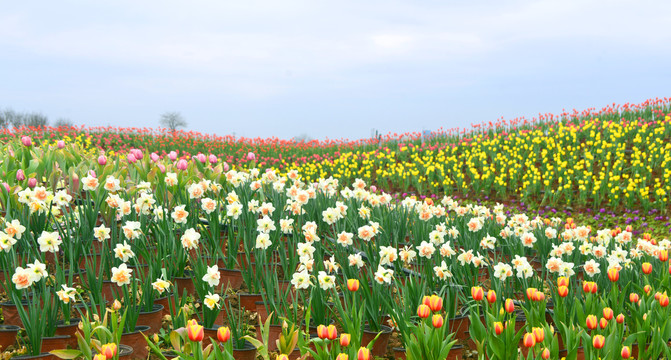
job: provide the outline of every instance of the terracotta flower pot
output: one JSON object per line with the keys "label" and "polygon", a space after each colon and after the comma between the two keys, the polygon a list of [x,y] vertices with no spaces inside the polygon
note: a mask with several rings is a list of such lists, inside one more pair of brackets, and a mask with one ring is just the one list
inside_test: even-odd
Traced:
{"label": "terracotta flower pot", "polygon": [[119,360],[131,360],[134,350],[131,346],[120,344],[118,350]]}
{"label": "terracotta flower pot", "polygon": [[405,360],[406,358],[406,349],[401,347],[396,347],[394,348],[393,349],[394,359],[399,360],[397,359]]}
{"label": "terracotta flower pot", "polygon": [[256,294],[240,293],[238,294],[239,298],[239,304],[241,308],[243,307],[248,310],[253,311],[255,311],[256,307],[256,302],[260,301],[264,301],[261,294]]}
{"label": "terracotta flower pot", "polygon": [[[372,355],[381,357],[385,355],[387,348],[388,342],[392,332],[391,328],[384,325],[380,325],[381,333],[373,345],[371,352]],[[361,346],[366,346],[377,336],[378,332],[368,330],[368,326],[365,326],[362,337]]]}
{"label": "terracotta flower pot", "polygon": [[7,347],[12,345],[16,342],[16,338],[20,327],[15,325],[0,325],[0,351],[4,351]]}
{"label": "terracotta flower pot", "polygon": [[[165,296],[154,300],[154,304],[163,306],[162,316],[163,314],[163,316],[170,315],[171,315],[170,303],[171,305],[172,303],[172,310],[176,313],[175,309],[176,303],[175,297],[174,294],[170,294],[169,296]],[[168,298],[171,297],[170,299]]]}
{"label": "terracotta flower pot", "polygon": [[[282,330],[282,326],[280,325],[270,325],[269,329],[268,342],[269,342],[268,346],[268,350],[272,352],[277,350],[277,347],[276,340],[278,340],[281,334]],[[261,334],[260,329],[261,328],[257,327],[256,332],[257,338],[261,340]]]}
{"label": "terracotta flower pot", "polygon": [[228,269],[220,267],[219,269],[220,275],[220,282],[219,289],[226,288],[230,288],[236,290],[240,288],[243,284],[243,280],[242,271],[233,269]]}
{"label": "terracotta flower pot", "polygon": [[72,348],[77,348],[77,339],[75,335],[76,331],[78,330],[78,326],[81,320],[82,319],[76,318],[70,319],[70,324],[64,324],[63,320],[58,322],[60,323],[57,325],[55,335],[59,335],[70,336],[69,347]]}
{"label": "terracotta flower pot", "polygon": [[152,311],[146,312],[140,312],[138,317],[137,324],[139,326],[149,326],[150,330],[146,334],[154,334],[159,332],[162,327],[163,311],[163,305],[155,304],[154,303]]}
{"label": "terracotta flower pot", "polygon": [[233,357],[237,360],[255,360],[256,358],[257,349],[249,342],[245,340],[245,346],[241,349],[233,349]]}
{"label": "terracotta flower pot", "polygon": [[[95,309],[91,303],[77,303],[73,305],[73,315],[75,314],[85,316],[89,312],[97,311],[97,312],[101,317],[105,315],[106,307],[109,303],[109,301],[105,301],[104,303],[100,304],[96,304]],[[88,315],[92,318],[92,314]]]}
{"label": "terracotta flower pot", "polygon": [[146,359],[149,353],[146,341],[142,334],[149,331],[149,326],[136,326],[135,331],[127,333],[123,333],[121,337],[121,344],[127,345],[133,348],[133,354],[131,355],[131,359]]}
{"label": "terracotta flower pot", "polygon": [[466,315],[462,315],[456,317],[449,320],[450,332],[454,333],[456,339],[463,340],[467,339],[466,333],[470,326],[470,318]]}
{"label": "terracotta flower pot", "polygon": [[446,360],[457,360],[462,359],[463,354],[464,350],[464,346],[462,345],[454,344],[448,353]]}
{"label": "terracotta flower pot", "polygon": [[71,337],[68,335],[59,335],[61,336],[47,337],[43,337],[42,340],[41,352],[49,352],[55,350],[66,349],[70,342]]}
{"label": "terracotta flower pot", "polygon": [[23,360],[38,360],[36,359],[43,360],[54,360],[58,359],[57,357],[47,352],[44,352],[38,355],[25,355],[12,357],[12,359]]}
{"label": "terracotta flower pot", "polygon": [[186,291],[186,295],[193,296],[196,294],[195,287],[193,280],[193,273],[185,272],[185,277],[175,277],[173,282],[174,282],[176,288],[180,295],[180,299],[183,295],[184,291]]}
{"label": "terracotta flower pot", "polygon": [[[6,302],[4,303],[0,303],[0,308],[2,309],[2,313],[4,318],[4,325],[15,325],[23,328],[23,323],[20,317],[18,307],[12,302]],[[23,300],[22,305],[27,313],[29,310],[29,305],[27,300]]]}

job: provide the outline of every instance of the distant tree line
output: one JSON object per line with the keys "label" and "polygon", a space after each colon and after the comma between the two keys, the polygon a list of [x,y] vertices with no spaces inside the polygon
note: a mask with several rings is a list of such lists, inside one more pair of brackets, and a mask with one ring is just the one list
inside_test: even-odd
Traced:
{"label": "distant tree line", "polygon": [[[12,109],[0,110],[0,128],[28,126],[34,127],[45,126],[49,126],[50,122],[47,116],[38,112],[19,112]],[[68,119],[64,118],[60,118],[55,121],[54,126],[58,127],[64,126],[71,127],[75,125]]]}

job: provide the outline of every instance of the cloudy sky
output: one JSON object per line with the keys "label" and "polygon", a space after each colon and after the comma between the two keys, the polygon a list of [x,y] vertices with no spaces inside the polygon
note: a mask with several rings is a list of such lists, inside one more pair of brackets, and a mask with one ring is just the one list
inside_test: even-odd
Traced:
{"label": "cloudy sky", "polygon": [[361,0],[185,1],[66,0],[62,1],[4,1],[0,7],[0,109],[43,112],[53,120],[62,116],[78,124],[157,127],[161,112],[178,111],[188,120],[190,130],[227,135],[291,138],[304,133],[314,138],[360,138],[369,136],[373,128],[385,133],[468,127],[472,123],[574,109],[605,106],[612,103],[641,102],[648,98],[671,96],[671,26],[671,1],[568,0],[554,1],[392,1]]}

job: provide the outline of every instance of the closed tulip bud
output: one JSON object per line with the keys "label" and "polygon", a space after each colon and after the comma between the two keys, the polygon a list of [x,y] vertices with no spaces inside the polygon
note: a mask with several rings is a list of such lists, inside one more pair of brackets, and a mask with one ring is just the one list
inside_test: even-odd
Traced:
{"label": "closed tulip bud", "polygon": [[559,277],[557,280],[557,286],[564,286],[568,287],[569,285],[569,279],[566,277]]}
{"label": "closed tulip bud", "polygon": [[659,251],[659,259],[660,261],[665,262],[668,260],[668,250],[664,249],[663,249]]}
{"label": "closed tulip bud", "polygon": [[504,303],[504,308],[506,312],[510,313],[514,312],[515,308],[515,305],[512,299],[506,299]]}
{"label": "closed tulip bud", "polygon": [[223,165],[223,170],[224,172],[228,172],[230,168],[227,162],[224,162]]}
{"label": "closed tulip bud", "polygon": [[593,338],[593,347],[596,349],[601,349],[604,347],[605,343],[605,337],[602,335],[595,335]]}
{"label": "closed tulip bud", "polygon": [[536,343],[541,343],[543,342],[545,337],[544,328],[539,327],[535,327],[533,328],[532,329],[532,334],[533,334],[536,341]]}
{"label": "closed tulip bud", "polygon": [[443,301],[442,297],[436,295],[432,295],[429,297],[429,301],[428,305],[433,312],[438,312],[442,310],[443,305]]}
{"label": "closed tulip bud", "polygon": [[209,154],[208,159],[211,164],[216,164],[218,160],[217,156],[213,154]]}
{"label": "closed tulip bud", "polygon": [[494,325],[494,331],[496,335],[502,335],[500,334],[504,331],[504,327],[502,323],[503,322],[495,322]]}
{"label": "closed tulip bud", "polygon": [[176,165],[177,169],[182,170],[186,170],[188,166],[188,164],[186,160],[184,159],[180,159],[177,163]]}
{"label": "closed tulip bud", "polygon": [[352,292],[354,292],[358,291],[360,284],[359,280],[355,279],[348,279],[347,282],[347,289]]}
{"label": "closed tulip bud", "polygon": [[491,304],[495,303],[496,301],[496,292],[493,290],[489,290],[487,294],[487,301]]}
{"label": "closed tulip bud", "polygon": [[360,347],[357,354],[357,360],[370,360],[371,358],[370,350],[368,348],[364,347]]}
{"label": "closed tulip bud", "polygon": [[168,153],[168,157],[171,161],[175,161],[177,158],[177,153],[174,151],[170,151],[169,155]]}
{"label": "closed tulip bud", "polygon": [[351,334],[346,333],[342,333],[340,337],[340,346],[342,347],[346,347],[350,344],[351,338]]}
{"label": "closed tulip bud", "polygon": [[431,313],[431,311],[429,307],[427,305],[421,304],[418,308],[417,313],[420,318],[425,319],[429,317]]}
{"label": "closed tulip bud", "polygon": [[36,187],[37,185],[37,179],[32,177],[28,179],[28,187],[32,189]]}
{"label": "closed tulip bud", "polygon": [[106,165],[107,161],[107,159],[104,155],[100,155],[98,158],[98,164],[102,166]]}
{"label": "closed tulip bud", "polygon": [[558,295],[563,298],[567,296],[569,292],[568,287],[564,286],[560,286],[559,288],[558,286]]}
{"label": "closed tulip bud", "polygon": [[652,271],[652,264],[647,262],[646,262],[642,264],[642,272],[647,275],[651,273]]}
{"label": "closed tulip bud", "polygon": [[101,353],[97,354],[93,356],[93,360],[105,360],[107,359],[104,354],[99,354]]}
{"label": "closed tulip bud", "polygon": [[317,328],[317,334],[319,338],[323,340],[327,338],[328,334],[327,333],[327,327],[324,325],[319,325]]}
{"label": "closed tulip bud", "polygon": [[289,359],[288,355],[284,354],[279,354],[276,356],[276,360],[289,360]]}
{"label": "closed tulip bud", "polygon": [[16,175],[16,180],[18,181],[22,181],[26,179],[26,177],[23,170],[22,169],[18,169]]}
{"label": "closed tulip bud", "polygon": [[535,288],[527,288],[526,291],[527,299],[533,301],[535,298],[535,294],[538,290]]}
{"label": "closed tulip bud", "polygon": [[619,272],[617,268],[609,268],[607,272],[608,277],[611,282],[617,282],[619,279]]}
{"label": "closed tulip bud", "polygon": [[117,344],[113,343],[102,344],[100,353],[104,355],[107,360],[114,358],[114,357],[117,353]]}
{"label": "closed tulip bud", "polygon": [[535,296],[534,300],[538,302],[545,300],[545,294],[543,292],[539,291],[538,290],[535,294]]}
{"label": "closed tulip bud", "polygon": [[326,338],[330,340],[334,340],[338,338],[338,334],[335,325],[328,325],[326,329]]}
{"label": "closed tulip bud", "polygon": [[544,349],[541,354],[542,359],[544,360],[548,360],[550,358],[551,354],[550,350],[548,348],[544,348]]}
{"label": "closed tulip bud", "polygon": [[336,358],[336,360],[347,360],[349,359],[348,354],[344,353],[340,353]]}
{"label": "closed tulip bud", "polygon": [[204,163],[208,160],[207,159],[205,155],[201,153],[200,153],[198,154],[197,154],[196,158],[199,162]]}
{"label": "closed tulip bud", "polygon": [[434,328],[441,328],[443,325],[444,321],[442,315],[438,314],[434,314],[432,317],[432,324]]}
{"label": "closed tulip bud", "polygon": [[137,159],[133,153],[128,153],[127,155],[127,159],[129,163],[134,163],[138,160]]}
{"label": "closed tulip bud", "polygon": [[630,347],[624,345],[621,351],[621,355],[622,359],[628,359],[631,357],[632,353]]}
{"label": "closed tulip bud", "polygon": [[665,294],[661,294],[659,298],[659,302],[662,307],[665,307],[669,305],[669,297]]}
{"label": "closed tulip bud", "polygon": [[158,167],[161,172],[161,173],[165,173],[166,171],[166,167],[162,164],[157,164]]}
{"label": "closed tulip bud", "polygon": [[610,321],[613,318],[614,314],[613,310],[609,307],[607,307],[603,309],[603,316],[606,320]]}
{"label": "closed tulip bud", "polygon": [[429,304],[430,296],[426,295],[424,297],[423,295],[422,301],[421,303],[425,305],[429,306]]}
{"label": "closed tulip bud", "polygon": [[597,318],[595,315],[588,315],[586,318],[586,327],[591,330],[592,330],[596,329],[598,325]]}
{"label": "closed tulip bud", "polygon": [[654,296],[654,299],[658,301],[659,301],[659,298],[661,294],[660,292],[656,292]]}
{"label": "closed tulip bud", "polygon": [[536,343],[535,336],[531,333],[526,333],[523,338],[523,344],[525,347],[530,348],[534,347]]}
{"label": "closed tulip bud", "polygon": [[30,137],[31,136],[22,136],[21,138],[21,142],[24,146],[28,147],[32,146],[32,141]]}
{"label": "closed tulip bud", "polygon": [[249,161],[253,161],[256,160],[256,157],[254,153],[252,152],[248,152],[247,157],[246,155],[246,159]]}
{"label": "closed tulip bud", "polygon": [[652,291],[652,287],[649,285],[645,285],[644,288],[644,292],[649,295],[650,292]]}
{"label": "closed tulip bud", "polygon": [[598,289],[598,285],[594,282],[586,281],[583,285],[583,289],[585,293],[590,293],[594,294],[597,293]]}
{"label": "closed tulip bud", "polygon": [[150,158],[152,161],[153,162],[157,162],[159,159],[160,158],[158,154],[154,152],[150,154]]}
{"label": "closed tulip bud", "polygon": [[606,319],[602,317],[599,322],[599,325],[601,329],[605,329],[606,328],[608,324],[608,320],[606,320]]}
{"label": "closed tulip bud", "polygon": [[121,309],[122,305],[121,304],[118,300],[115,299],[112,306],[113,310],[117,311]]}
{"label": "closed tulip bud", "polygon": [[635,303],[637,303],[639,300],[639,295],[635,293],[630,293],[629,298],[630,302]]}
{"label": "closed tulip bud", "polygon": [[482,288],[483,287],[473,287],[471,288],[471,292],[472,298],[476,301],[481,301],[484,297],[484,292]]}
{"label": "closed tulip bud", "polygon": [[6,192],[10,192],[11,190],[11,189],[8,183],[7,182],[3,182],[2,184],[4,189]]}
{"label": "closed tulip bud", "polygon": [[199,342],[203,340],[204,336],[204,330],[203,326],[199,325],[195,320],[190,322],[187,326],[187,332],[189,340],[196,342]]}
{"label": "closed tulip bud", "polygon": [[374,185],[371,185],[370,188],[370,192],[375,193],[377,189],[378,188]]}
{"label": "closed tulip bud", "polygon": [[616,321],[618,324],[622,324],[624,322],[625,318],[623,314],[618,314],[616,317]]}
{"label": "closed tulip bud", "polygon": [[218,328],[217,333],[217,338],[220,342],[224,343],[228,341],[229,340],[231,336],[231,332],[229,328],[229,327],[222,326]]}

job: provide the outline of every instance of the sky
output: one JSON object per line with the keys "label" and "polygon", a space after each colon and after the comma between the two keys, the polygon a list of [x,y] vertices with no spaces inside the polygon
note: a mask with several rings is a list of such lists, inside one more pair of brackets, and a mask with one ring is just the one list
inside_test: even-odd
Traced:
{"label": "sky", "polygon": [[290,138],[303,135],[319,139],[366,138],[374,129],[384,134],[471,126],[471,124],[574,109],[599,108],[614,103],[638,103],[650,98],[671,96],[671,1],[567,0],[558,1],[340,0],[225,1],[221,0],[0,1],[0,109],[43,113],[51,119],[69,118],[75,125],[158,127],[161,113],[178,110],[188,122],[188,130],[221,135]]}

